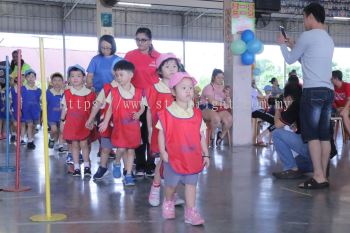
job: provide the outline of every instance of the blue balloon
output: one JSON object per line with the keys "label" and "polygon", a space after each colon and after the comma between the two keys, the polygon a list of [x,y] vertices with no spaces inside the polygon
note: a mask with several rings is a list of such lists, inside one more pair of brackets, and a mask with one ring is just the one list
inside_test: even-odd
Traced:
{"label": "blue balloon", "polygon": [[259,52],[263,46],[263,44],[260,40],[256,39],[254,39],[250,41],[247,44],[247,51],[251,53],[255,54]]}
{"label": "blue balloon", "polygon": [[248,42],[253,40],[255,38],[254,33],[252,30],[246,29],[248,30],[243,31],[243,34],[242,32],[241,38],[244,42],[248,43]]}
{"label": "blue balloon", "polygon": [[253,72],[254,76],[259,76],[261,74],[261,70],[258,68],[254,68]]}
{"label": "blue balloon", "polygon": [[243,65],[251,65],[253,64],[255,59],[255,55],[247,51],[241,55],[241,60]]}

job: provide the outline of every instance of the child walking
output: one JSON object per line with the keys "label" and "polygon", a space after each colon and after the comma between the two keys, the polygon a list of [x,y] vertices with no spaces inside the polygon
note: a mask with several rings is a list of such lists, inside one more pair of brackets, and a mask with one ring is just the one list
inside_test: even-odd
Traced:
{"label": "child walking", "polygon": [[89,157],[90,149],[88,144],[88,140],[90,136],[91,131],[84,126],[89,117],[93,103],[97,95],[89,89],[85,87],[85,70],[79,65],[75,65],[68,68],[68,75],[70,80],[71,86],[64,91],[64,95],[61,104],[62,104],[61,121],[61,129],[63,125],[63,137],[67,142],[71,144],[71,148],[74,164],[74,169],[73,176],[79,177],[81,174],[79,159],[80,151],[82,151],[84,166],[84,177],[91,177],[90,159]]}
{"label": "child walking", "polygon": [[177,185],[181,181],[185,186],[185,199],[186,203],[185,212],[185,222],[194,225],[200,225],[204,223],[203,219],[195,208],[196,194],[196,188],[198,177],[204,166],[209,167],[209,157],[205,137],[206,126],[202,119],[201,111],[193,106],[194,88],[196,80],[186,72],[178,72],[172,76],[169,82],[169,86],[176,99],[170,106],[158,113],[159,121],[156,126],[159,130],[159,144],[160,154],[164,164],[165,197],[162,208],[162,214],[164,219],[175,219],[175,213],[174,193]]}
{"label": "child walking", "polygon": [[123,157],[124,165],[126,172],[124,179],[124,184],[127,186],[131,186],[135,185],[135,181],[132,175],[132,169],[135,156],[135,149],[138,148],[141,143],[140,123],[139,119],[145,108],[145,100],[142,95],[142,90],[136,88],[131,84],[131,80],[134,74],[135,68],[132,63],[122,59],[121,61],[117,62],[113,68],[116,78],[118,84],[117,87],[112,89],[106,101],[110,105],[103,121],[100,125],[100,132],[104,132],[107,128],[113,112],[113,128],[111,137],[111,141],[114,146],[118,148],[116,159]]}
{"label": "child walking", "polygon": [[[174,100],[174,98],[169,87],[169,83],[170,77],[179,71],[180,67],[180,61],[174,54],[170,53],[164,53],[159,56],[156,61],[157,71],[159,76],[161,80],[157,83],[153,85],[146,91],[146,95],[148,107],[147,112],[147,123],[149,135],[149,139],[151,154],[152,156],[157,157],[160,155],[158,143],[158,133],[159,131],[156,127],[156,123],[158,122],[158,118],[157,113],[162,110],[171,105]],[[156,163],[155,173],[148,200],[151,206],[159,206],[160,202],[160,192],[161,178],[160,174],[161,158]],[[183,200],[177,198],[177,204],[184,204]],[[181,203],[178,201],[181,200]]]}
{"label": "child walking", "polygon": [[[92,178],[95,180],[100,180],[104,178],[108,173],[107,165],[110,154],[113,148],[111,140],[112,129],[111,122],[108,125],[106,130],[100,133],[100,138],[101,156],[100,165],[97,171]],[[88,120],[85,126],[91,130],[94,126],[94,120],[98,112],[100,111],[100,121],[102,122],[106,115],[109,105],[106,101],[106,99],[110,93],[113,88],[117,87],[118,84],[116,80],[113,80],[112,83],[104,84],[103,89],[99,93],[95,102]],[[113,164],[113,174],[114,178],[121,178],[121,169],[120,158],[116,158],[116,160]]]}
{"label": "child walking", "polygon": [[[30,69],[26,70],[24,75],[26,80],[26,84],[21,88],[22,106],[21,109],[22,113],[21,122],[23,123],[21,126],[21,145],[23,141],[24,143],[24,138],[27,126],[27,149],[34,150],[36,146],[35,147],[34,140],[35,126],[39,123],[41,110],[40,99],[41,101],[41,88],[36,87],[35,83],[36,79],[36,74],[34,70]],[[17,99],[13,100],[17,102]]]}
{"label": "child walking", "polygon": [[50,135],[48,147],[52,149],[53,147],[63,153],[63,140],[61,132],[59,127],[60,123],[61,111],[61,101],[63,97],[63,78],[62,74],[58,73],[53,73],[50,78],[52,87],[46,91],[47,103],[48,123],[50,127]]}

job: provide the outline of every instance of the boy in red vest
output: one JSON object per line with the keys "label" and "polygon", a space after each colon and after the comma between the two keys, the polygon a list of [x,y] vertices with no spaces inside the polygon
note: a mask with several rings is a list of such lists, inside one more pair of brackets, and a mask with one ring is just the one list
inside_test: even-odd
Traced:
{"label": "boy in red vest", "polygon": [[193,106],[194,88],[196,80],[186,72],[177,72],[171,78],[169,82],[169,86],[176,100],[168,107],[158,113],[159,121],[156,126],[159,130],[159,148],[161,157],[164,162],[165,197],[162,208],[162,214],[165,219],[175,219],[175,213],[174,193],[179,182],[185,183],[185,197],[186,201],[185,214],[185,222],[194,225],[200,225],[205,222],[195,208],[196,194],[196,187],[199,174],[204,167],[209,167],[209,156],[205,138],[206,126],[202,119],[202,115],[201,111]]}
{"label": "boy in red vest", "polygon": [[131,80],[134,74],[135,68],[133,64],[125,60],[122,60],[117,62],[113,68],[117,83],[117,87],[112,89],[106,100],[109,105],[109,107],[106,113],[103,121],[100,125],[99,132],[104,132],[107,128],[112,115],[113,128],[111,138],[112,145],[118,148],[117,151],[117,159],[122,157],[124,162],[124,168],[126,172],[124,179],[124,184],[127,186],[132,186],[136,184],[132,173],[132,169],[135,156],[135,149],[139,147],[141,143],[140,123],[139,119],[145,108],[146,102],[142,94],[142,90],[134,87],[131,83]]}
{"label": "boy in red vest", "polygon": [[96,94],[89,89],[85,87],[85,70],[79,65],[75,65],[68,68],[68,76],[70,80],[71,86],[64,91],[64,95],[61,103],[62,105],[61,122],[63,129],[63,138],[70,144],[74,163],[74,169],[73,176],[81,176],[79,160],[80,151],[82,151],[84,166],[84,176],[91,177],[90,160],[89,156],[90,150],[88,143],[91,131],[84,126],[89,117],[96,95]]}

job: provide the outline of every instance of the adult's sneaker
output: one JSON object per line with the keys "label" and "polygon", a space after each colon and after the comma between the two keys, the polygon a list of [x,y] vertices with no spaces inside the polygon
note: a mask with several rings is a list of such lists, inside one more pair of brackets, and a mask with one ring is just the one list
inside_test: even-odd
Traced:
{"label": "adult's sneaker", "polygon": [[146,171],[145,175],[148,177],[154,177],[155,175],[155,171],[153,170],[150,170]]}
{"label": "adult's sneaker", "polygon": [[143,170],[139,170],[138,172],[137,170],[135,175],[138,179],[140,177],[144,177],[145,176],[145,172]]}
{"label": "adult's sneaker", "polygon": [[91,168],[89,167],[84,167],[84,176],[87,177],[91,177]]}
{"label": "adult's sneaker", "polygon": [[16,136],[15,135],[11,135],[10,139],[11,143],[15,143],[16,141]]}
{"label": "adult's sneaker", "polygon": [[117,164],[113,163],[113,177],[116,178],[120,178],[121,176],[121,164]]}
{"label": "adult's sneaker", "polygon": [[303,173],[299,171],[300,170],[295,171],[291,169],[288,169],[290,170],[286,170],[281,172],[273,172],[272,175],[278,179],[297,179],[303,176]]}
{"label": "adult's sneaker", "polygon": [[133,186],[135,185],[135,181],[133,177],[131,176],[133,175],[126,175],[124,178],[124,182],[125,186]]}
{"label": "adult's sneaker", "polygon": [[27,149],[30,150],[34,150],[36,147],[34,143],[35,142],[28,142],[27,145]]}
{"label": "adult's sneaker", "polygon": [[108,169],[100,166],[99,167],[96,173],[94,174],[93,179],[96,180],[100,180],[107,176],[108,174]]}

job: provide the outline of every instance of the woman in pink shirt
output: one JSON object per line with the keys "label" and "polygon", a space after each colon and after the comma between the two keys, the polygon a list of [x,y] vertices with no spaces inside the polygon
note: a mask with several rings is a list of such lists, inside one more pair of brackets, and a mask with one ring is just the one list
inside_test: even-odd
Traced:
{"label": "woman in pink shirt", "polygon": [[212,129],[212,135],[210,135],[211,145],[215,137],[215,129],[221,126],[222,130],[218,132],[216,142],[217,147],[221,143],[223,138],[232,126],[233,121],[231,113],[226,110],[231,108],[231,98],[224,93],[224,74],[222,70],[218,69],[214,69],[212,75],[211,83],[204,88],[202,92],[200,103],[200,109],[202,110],[203,118],[206,122],[210,122]]}

